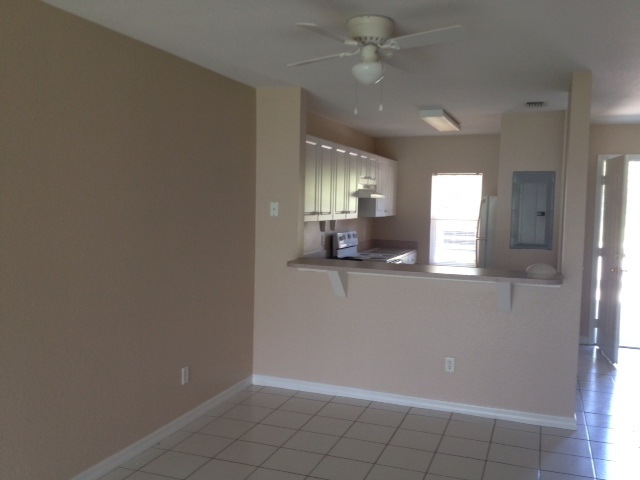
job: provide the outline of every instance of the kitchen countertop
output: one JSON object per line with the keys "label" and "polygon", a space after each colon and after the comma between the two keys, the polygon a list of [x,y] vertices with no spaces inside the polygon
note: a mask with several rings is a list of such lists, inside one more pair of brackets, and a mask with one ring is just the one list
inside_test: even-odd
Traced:
{"label": "kitchen countertop", "polygon": [[530,278],[525,271],[507,270],[486,268],[454,267],[417,264],[389,264],[382,262],[365,262],[313,257],[299,257],[286,263],[290,267],[304,269],[333,271],[351,273],[388,275],[397,276],[431,278],[445,280],[459,280],[485,282],[508,282],[518,284],[522,284],[546,286],[556,286],[562,284],[562,275],[558,273],[548,278]]}
{"label": "kitchen countertop", "polygon": [[288,267],[296,268],[302,271],[318,271],[327,273],[329,279],[335,295],[343,298],[347,297],[348,280],[349,274],[392,276],[438,280],[495,283],[497,310],[504,312],[511,312],[512,304],[512,290],[514,285],[519,285],[537,287],[558,287],[562,285],[563,279],[562,275],[558,273],[545,278],[532,278],[524,271],[481,268],[454,267],[413,264],[391,264],[383,262],[352,261],[308,256],[292,260],[287,263]]}

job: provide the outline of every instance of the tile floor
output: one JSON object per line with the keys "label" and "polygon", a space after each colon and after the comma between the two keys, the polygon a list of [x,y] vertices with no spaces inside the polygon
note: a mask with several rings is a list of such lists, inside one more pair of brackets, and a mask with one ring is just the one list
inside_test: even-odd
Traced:
{"label": "tile floor", "polygon": [[640,367],[640,350],[621,352],[620,368],[612,368],[593,347],[581,347],[578,377],[577,404],[578,430],[570,431],[415,408],[273,388],[253,386],[212,410],[190,425],[105,476],[101,480],[241,480],[300,480],[307,479],[344,480],[576,480],[595,479],[622,480],[640,478],[640,424],[637,380]]}

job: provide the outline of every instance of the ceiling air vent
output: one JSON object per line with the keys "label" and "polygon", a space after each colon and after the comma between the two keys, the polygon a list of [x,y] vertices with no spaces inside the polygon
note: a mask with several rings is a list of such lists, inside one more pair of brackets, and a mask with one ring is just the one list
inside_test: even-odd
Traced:
{"label": "ceiling air vent", "polygon": [[547,104],[546,102],[542,101],[530,101],[525,103],[525,107],[530,108],[542,108],[546,106]]}

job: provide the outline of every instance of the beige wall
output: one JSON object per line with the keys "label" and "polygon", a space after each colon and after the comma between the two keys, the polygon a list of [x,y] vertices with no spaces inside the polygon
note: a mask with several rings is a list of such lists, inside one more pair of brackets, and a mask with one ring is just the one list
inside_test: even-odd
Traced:
{"label": "beige wall", "polygon": [[640,125],[592,125],[590,131],[589,159],[588,170],[588,193],[586,201],[587,210],[585,236],[584,273],[580,334],[583,340],[588,340],[590,335],[591,297],[591,284],[593,272],[592,259],[594,244],[595,194],[598,155],[613,154],[640,154]]}
{"label": "beige wall", "polygon": [[[579,283],[574,280],[581,272],[581,267],[569,262],[566,272],[569,281],[559,288],[515,286],[512,312],[498,312],[493,284],[430,280],[349,274],[346,298],[338,298],[333,292],[325,273],[297,271],[284,265],[301,251],[290,239],[302,222],[301,212],[287,204],[281,211],[286,217],[257,228],[254,374],[411,396],[427,399],[569,418],[573,416],[577,367],[579,302]],[[258,191],[281,191],[295,204],[294,194],[302,199],[302,186],[293,181],[292,172],[300,172],[300,160],[293,151],[286,160],[257,178]],[[497,135],[478,138],[457,138],[440,150],[455,153],[467,159],[477,145],[483,145],[483,158],[496,169]],[[403,172],[404,151],[419,151],[418,147],[409,146],[413,140],[385,139],[378,142],[377,152],[399,160],[399,172]],[[409,225],[396,233],[401,239],[414,240],[413,219],[401,214],[395,219],[375,219]],[[277,115],[300,115],[298,102],[278,102]],[[279,130],[278,140],[291,146],[300,141],[296,131]],[[456,373],[452,375],[443,372],[444,356],[456,357]],[[278,224],[286,228],[279,233],[281,241],[263,245],[260,238],[275,238]],[[401,185],[408,179],[400,174],[399,189],[416,192],[421,185]],[[583,233],[571,229],[567,241],[582,240]],[[406,208],[411,198],[399,199],[399,209]],[[585,215],[576,206],[568,215]],[[449,161],[447,171],[456,165]]]}
{"label": "beige wall", "polygon": [[[251,375],[255,210],[255,91],[195,66],[34,1],[3,1],[0,49],[2,104],[1,239],[2,249],[0,345],[0,479],[67,480]],[[182,388],[179,383],[181,366],[191,367],[191,382]],[[241,255],[227,255],[230,240]]]}
{"label": "beige wall", "polygon": [[474,172],[483,173],[483,195],[497,195],[499,148],[499,135],[466,135],[454,136],[376,139],[376,152],[398,161],[397,215],[392,217],[376,219],[373,226],[373,237],[380,239],[409,240],[418,241],[418,263],[428,263],[429,249],[429,233],[431,194],[431,176],[436,173],[467,173]]}
{"label": "beige wall", "polygon": [[[496,267],[511,269],[523,270],[533,263],[547,263],[557,268],[559,245],[558,246],[562,191],[562,165],[564,153],[565,111],[555,112],[509,113],[502,115],[501,130],[499,182],[498,187],[498,200],[496,216]],[[535,249],[510,249],[512,181],[514,171],[556,171],[556,193],[555,198],[556,214],[554,218],[553,246],[551,250]]]}
{"label": "beige wall", "polygon": [[306,133],[313,136],[329,141],[342,144],[350,147],[373,153],[375,146],[375,142],[373,138],[356,130],[345,126],[333,121],[309,112],[306,117],[307,118]]}

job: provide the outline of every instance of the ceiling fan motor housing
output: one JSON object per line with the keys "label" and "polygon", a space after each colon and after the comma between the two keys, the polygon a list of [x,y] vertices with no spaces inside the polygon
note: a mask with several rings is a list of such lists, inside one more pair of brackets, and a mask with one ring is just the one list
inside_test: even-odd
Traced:
{"label": "ceiling fan motor housing", "polygon": [[369,15],[355,16],[348,20],[347,25],[350,37],[362,45],[373,45],[382,46],[392,35],[394,24],[392,19],[383,16]]}

